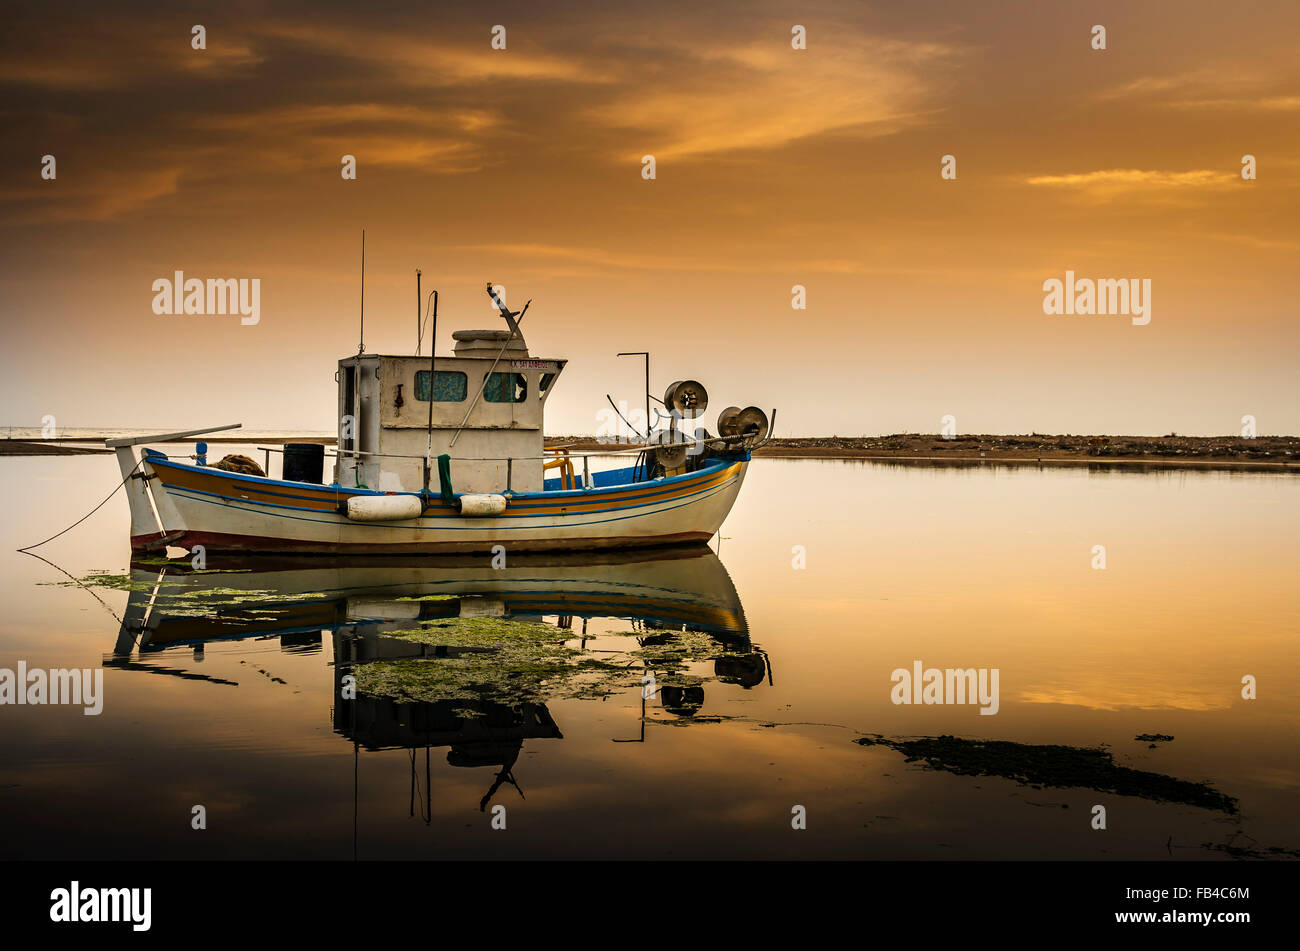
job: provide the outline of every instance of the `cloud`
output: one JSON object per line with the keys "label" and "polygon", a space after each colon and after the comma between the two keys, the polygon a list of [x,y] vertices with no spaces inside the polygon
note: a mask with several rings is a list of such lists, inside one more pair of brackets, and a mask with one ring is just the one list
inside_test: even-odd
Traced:
{"label": "cloud", "polygon": [[209,136],[224,136],[239,150],[244,163],[293,170],[339,161],[344,154],[353,154],[363,166],[411,166],[432,173],[453,174],[479,170],[485,162],[483,147],[472,138],[498,129],[502,119],[491,110],[450,107],[436,108],[378,102],[362,102],[276,107],[254,111],[197,117],[190,127]]}
{"label": "cloud", "polygon": [[635,133],[639,147],[618,154],[623,162],[631,152],[655,154],[657,160],[773,148],[825,133],[851,129],[866,135],[886,135],[928,120],[936,114],[934,74],[947,65],[956,51],[937,43],[906,43],[844,33],[833,46],[797,52],[780,40],[767,39],[735,45],[684,45],[647,54],[653,60],[682,63],[667,74],[651,70],[626,82],[613,100],[587,110],[593,121]]}
{"label": "cloud", "polygon": [[[808,50],[791,50],[788,23],[756,16],[738,25],[723,43],[704,12],[632,33],[607,27],[620,20],[596,14],[593,22],[540,21],[509,30],[507,51],[492,50],[489,29],[457,15],[436,32],[415,28],[414,14],[354,22],[342,15],[255,18],[207,24],[207,50],[191,49],[189,27],[123,11],[63,32],[31,28],[31,41],[1,43],[0,82],[24,89],[29,105],[2,116],[8,130],[59,154],[95,160],[99,175],[76,186],[84,202],[49,201],[49,192],[7,197],[12,210],[56,220],[107,220],[175,195],[197,212],[206,194],[224,193],[227,205],[272,176],[337,167],[342,154],[356,155],[359,168],[391,167],[430,175],[469,174],[519,161],[557,169],[580,161],[635,165],[647,151],[666,161],[723,154],[751,154],[831,132],[878,137],[931,120],[940,110],[938,93],[957,51],[943,43],[881,39],[855,24],[821,23],[821,41]],[[853,270],[853,262],[829,261],[823,269]]]}
{"label": "cloud", "polygon": [[[765,271],[768,266],[747,256],[729,263],[715,259],[702,260],[696,255],[675,255],[632,250],[612,251],[606,248],[520,243],[478,244],[451,247],[447,250],[478,252],[489,252],[493,255],[507,255],[537,262],[543,271],[552,274],[555,261],[577,266],[580,270],[572,273],[594,274],[613,270],[633,270],[749,273]],[[842,259],[789,261],[790,267],[802,273],[860,273],[863,269],[858,262]]]}
{"label": "cloud", "polygon": [[408,85],[450,86],[491,80],[554,81],[589,84],[609,81],[605,71],[578,56],[538,51],[535,40],[508,40],[507,50],[491,50],[489,32],[484,27],[481,47],[468,49],[464,43],[442,41],[426,36],[412,36],[410,30],[400,27],[363,27],[294,21],[273,21],[260,25],[257,31],[263,36],[291,40],[312,49],[346,59],[365,61]]}
{"label": "cloud", "polygon": [[1300,111],[1300,96],[1294,93],[1295,81],[1251,70],[1238,62],[1161,76],[1144,76],[1101,90],[1094,98],[1104,102],[1124,100],[1178,110],[1230,110],[1242,112],[1283,112]]}
{"label": "cloud", "polygon": [[1098,170],[1089,172],[1052,175],[1035,175],[1026,177],[1022,180],[1031,186],[1048,187],[1079,192],[1089,197],[1106,199],[1136,193],[1151,196],[1167,196],[1172,192],[1192,191],[1199,192],[1231,186],[1239,179],[1239,172],[1198,169],[1180,172],[1129,168]]}
{"label": "cloud", "polygon": [[160,199],[179,193],[183,170],[179,167],[134,169],[129,175],[118,175],[106,170],[96,170],[79,179],[63,174],[55,182],[42,182],[31,176],[27,183],[15,185],[0,191],[0,204],[6,206],[5,216],[7,225],[24,225],[37,222],[108,221],[144,208]]}
{"label": "cloud", "polygon": [[1300,111],[1300,96],[1290,96],[1281,95],[1235,98],[1215,98],[1179,100],[1168,103],[1174,107],[1184,109],[1230,109],[1235,111],[1252,110],[1267,112],[1283,112]]}
{"label": "cloud", "polygon": [[[193,50],[189,26],[178,27],[175,21],[132,17],[126,12],[66,30],[37,29],[20,44],[0,48],[0,83],[59,91],[81,91],[93,93],[135,85],[155,84],[165,77],[225,78],[248,73],[265,59],[248,34],[210,33],[206,50]],[[9,23],[17,35],[22,32],[22,24]]]}

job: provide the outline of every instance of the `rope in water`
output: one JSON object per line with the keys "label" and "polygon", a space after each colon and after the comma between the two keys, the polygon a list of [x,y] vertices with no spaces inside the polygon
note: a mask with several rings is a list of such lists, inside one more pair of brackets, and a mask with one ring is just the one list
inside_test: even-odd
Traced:
{"label": "rope in water", "polygon": [[92,595],[110,614],[120,625],[124,623],[122,617],[115,612],[112,607],[89,586],[58,565],[31,551],[19,550],[19,551],[44,562],[62,573],[78,586]]}

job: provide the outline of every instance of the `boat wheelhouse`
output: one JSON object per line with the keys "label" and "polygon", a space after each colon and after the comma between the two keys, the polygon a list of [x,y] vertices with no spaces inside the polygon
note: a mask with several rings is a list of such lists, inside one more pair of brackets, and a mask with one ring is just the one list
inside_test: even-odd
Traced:
{"label": "boat wheelhouse", "polygon": [[338,452],[334,480],[342,486],[408,493],[425,488],[423,462],[447,453],[455,460],[455,489],[469,493],[542,492],[543,470],[540,461],[544,453],[544,407],[567,361],[531,358],[521,335],[495,330],[456,331],[454,357],[433,357],[360,354],[338,361]]}

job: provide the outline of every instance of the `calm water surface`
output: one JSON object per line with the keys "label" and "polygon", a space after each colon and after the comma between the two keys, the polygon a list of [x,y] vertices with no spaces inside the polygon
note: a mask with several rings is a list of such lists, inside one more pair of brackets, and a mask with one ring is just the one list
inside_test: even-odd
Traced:
{"label": "calm water surface", "polygon": [[[126,503],[120,495],[88,522],[39,551],[59,568],[10,550],[46,537],[89,510],[119,479],[112,456],[0,459],[6,497],[0,667],[104,667],[104,713],[87,718],[78,707],[0,706],[0,851],[6,858],[425,858],[553,857],[844,858],[1226,858],[1300,856],[1300,619],[1300,481],[1294,475],[991,467],[948,468],[816,461],[756,460],[715,554],[705,549],[614,557],[518,558],[494,572],[486,560],[230,562],[209,555],[208,573],[129,561]],[[997,668],[1000,710],[988,717],[970,705],[894,705],[890,673],[918,662],[934,668]],[[58,570],[107,576],[87,591]],[[190,829],[193,805],[207,808],[207,830]],[[1242,699],[1242,676],[1257,677],[1258,699]],[[1091,828],[1093,805],[1107,807],[1107,829]],[[806,808],[807,830],[791,830],[793,806]],[[490,826],[495,805],[506,806],[506,831]],[[1095,545],[1106,547],[1106,570],[1093,569]],[[357,699],[340,696],[352,676]]]}

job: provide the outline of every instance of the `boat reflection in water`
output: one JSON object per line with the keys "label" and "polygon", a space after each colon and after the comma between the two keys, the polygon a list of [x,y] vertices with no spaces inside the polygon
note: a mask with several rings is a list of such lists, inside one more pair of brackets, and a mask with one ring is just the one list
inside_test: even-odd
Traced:
{"label": "boat reflection in water", "polygon": [[[771,680],[768,659],[751,643],[739,597],[719,558],[706,546],[605,553],[514,555],[498,570],[487,556],[339,561],[314,558],[246,560],[199,572],[188,561],[132,564],[128,605],[115,651],[104,662],[167,674],[169,668],[138,662],[142,655],[189,647],[200,657],[205,644],[218,640],[278,638],[283,651],[320,651],[326,633],[332,640],[334,680],[333,729],[363,751],[408,750],[412,762],[412,814],[418,782],[415,750],[424,748],[426,774],[430,748],[445,747],[452,767],[495,767],[496,777],[479,805],[484,809],[503,783],[517,786],[513,770],[526,740],[564,738],[547,704],[558,699],[594,699],[638,690],[642,703],[641,737],[651,703],[677,718],[693,718],[703,707],[710,679],[750,688]],[[421,794],[421,811],[428,821],[431,807]]]}

